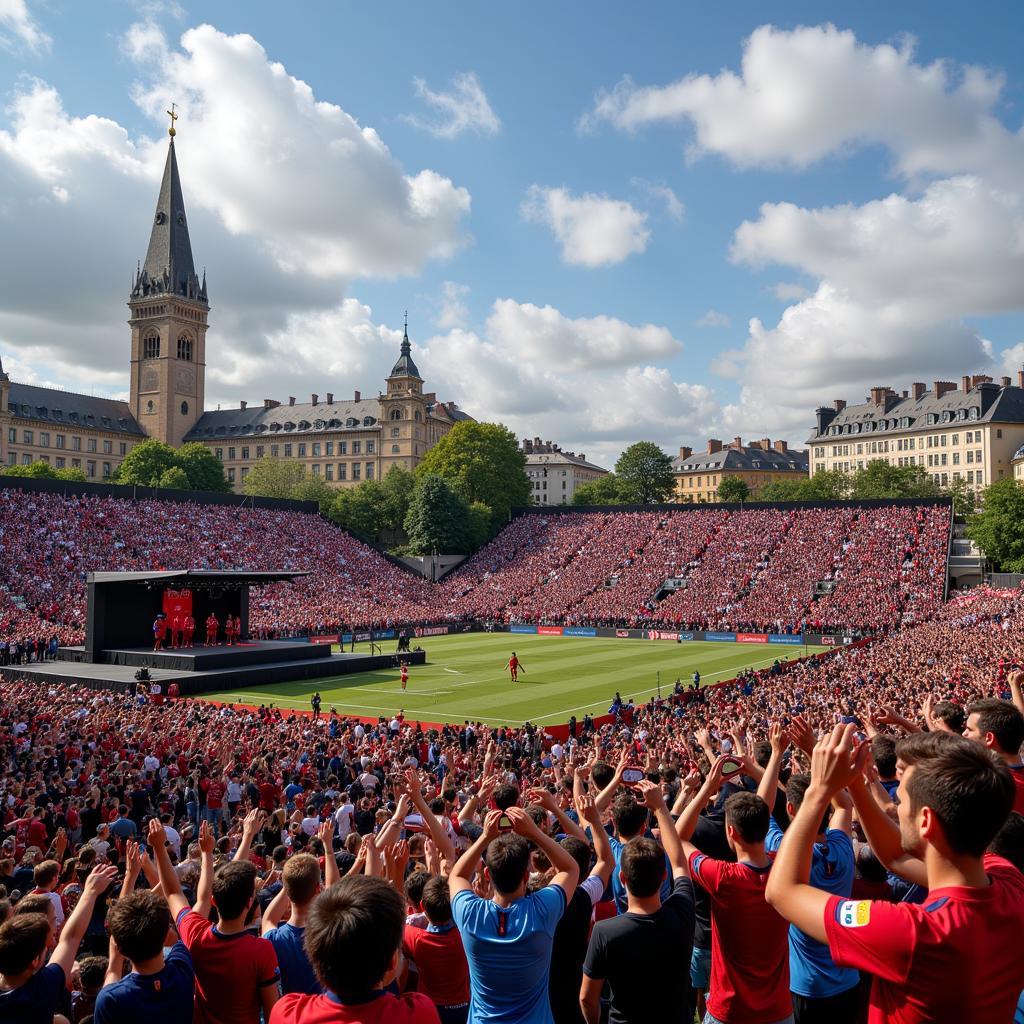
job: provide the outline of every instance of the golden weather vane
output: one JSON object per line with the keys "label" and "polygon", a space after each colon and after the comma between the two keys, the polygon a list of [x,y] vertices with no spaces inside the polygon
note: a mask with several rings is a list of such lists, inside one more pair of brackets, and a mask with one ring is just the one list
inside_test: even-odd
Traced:
{"label": "golden weather vane", "polygon": [[175,112],[176,108],[176,104],[172,102],[171,109],[165,112],[170,116],[171,120],[170,126],[167,133],[173,138],[176,134],[175,123],[179,115]]}

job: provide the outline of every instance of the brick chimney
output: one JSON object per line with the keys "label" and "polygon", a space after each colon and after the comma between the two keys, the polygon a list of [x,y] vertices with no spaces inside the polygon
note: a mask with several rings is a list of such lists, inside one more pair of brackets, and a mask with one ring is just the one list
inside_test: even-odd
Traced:
{"label": "brick chimney", "polygon": [[883,406],[888,392],[888,387],[872,387],[870,391],[870,404],[877,406]]}
{"label": "brick chimney", "polygon": [[847,404],[845,400],[839,399],[834,400],[834,406],[836,413],[841,412],[845,409]]}
{"label": "brick chimney", "polygon": [[739,436],[735,436],[730,447],[734,449],[740,449],[743,447],[742,442],[742,438]]}
{"label": "brick chimney", "polygon": [[361,392],[357,390],[354,393],[354,402],[359,403],[361,400]]}
{"label": "brick chimney", "polygon": [[319,403],[319,395],[315,393],[311,393],[311,405],[316,407]]}
{"label": "brick chimney", "polygon": [[280,406],[281,403],[278,401],[273,399],[265,398],[264,401],[264,408],[268,409]]}
{"label": "brick chimney", "polygon": [[961,383],[962,390],[965,394],[971,390],[972,384],[971,377],[968,375],[963,375]]}
{"label": "brick chimney", "polygon": [[786,441],[782,440],[776,440],[774,443],[774,449],[778,452],[784,454],[788,452],[788,445]]}
{"label": "brick chimney", "polygon": [[679,459],[685,459],[689,458],[692,454],[692,447],[680,446],[679,451]]}
{"label": "brick chimney", "polygon": [[772,444],[770,438],[762,438],[760,442],[760,447],[765,451],[769,451]]}
{"label": "brick chimney", "polygon": [[326,392],[326,404],[333,405],[334,401],[334,395],[330,392]]}
{"label": "brick chimney", "polygon": [[914,399],[917,400],[921,399],[927,391],[927,388],[925,384],[921,382],[914,382],[912,385],[912,394]]}
{"label": "brick chimney", "polygon": [[992,378],[987,375],[975,375],[971,378],[972,382],[972,387],[982,383],[992,383]]}
{"label": "brick chimney", "polygon": [[940,398],[945,394],[956,390],[956,386],[954,383],[945,381],[933,381],[934,398]]}
{"label": "brick chimney", "polygon": [[707,446],[707,454],[714,454],[720,452],[722,449],[722,442],[718,439],[709,439]]}
{"label": "brick chimney", "polygon": [[1009,387],[1011,384],[1011,378],[1007,376],[1002,376],[1000,379],[1001,387]]}
{"label": "brick chimney", "polygon": [[241,400],[240,403],[240,410],[245,411],[247,407],[247,403],[245,400]]}
{"label": "brick chimney", "polygon": [[296,400],[294,396],[289,396],[289,406],[294,406]]}
{"label": "brick chimney", "polygon": [[1024,369],[1022,369],[1017,371],[1017,380],[1018,382],[1017,386],[1024,389]]}

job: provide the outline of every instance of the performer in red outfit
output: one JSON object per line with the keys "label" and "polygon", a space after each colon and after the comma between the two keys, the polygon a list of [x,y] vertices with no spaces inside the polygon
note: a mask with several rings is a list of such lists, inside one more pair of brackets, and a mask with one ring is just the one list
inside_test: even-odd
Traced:
{"label": "performer in red outfit", "polygon": [[211,612],[206,621],[206,641],[205,646],[216,646],[218,642],[219,622],[215,614]]}
{"label": "performer in red outfit", "polygon": [[521,665],[514,651],[506,665],[510,672],[512,682],[515,683],[518,681],[518,673],[521,669],[525,673],[525,668],[521,666]]}
{"label": "performer in red outfit", "polygon": [[228,646],[233,645],[235,636],[235,621],[229,613],[225,621],[225,628],[226,642]]}
{"label": "performer in red outfit", "polygon": [[191,648],[194,642],[195,622],[193,615],[189,614],[185,616],[183,623],[184,633],[183,646]]}
{"label": "performer in red outfit", "polygon": [[183,629],[183,621],[180,613],[176,613],[171,620],[171,647],[178,650],[182,645],[181,641]]}
{"label": "performer in red outfit", "polygon": [[154,644],[154,651],[159,651],[164,649],[164,642],[167,627],[166,622],[166,618],[163,613],[159,613],[156,618],[153,624]]}

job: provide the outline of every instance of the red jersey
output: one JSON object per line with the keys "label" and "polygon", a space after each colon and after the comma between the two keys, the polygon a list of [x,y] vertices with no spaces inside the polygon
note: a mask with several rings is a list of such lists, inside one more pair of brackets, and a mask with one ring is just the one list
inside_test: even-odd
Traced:
{"label": "red jersey", "polygon": [[196,978],[194,1024],[260,1024],[262,1001],[260,992],[263,987],[277,984],[280,978],[276,954],[273,946],[268,940],[247,932],[223,936],[207,919],[190,910],[184,910],[178,915],[177,926],[181,939],[192,955]]}
{"label": "red jersey", "polygon": [[271,1012],[269,1024],[439,1024],[438,1013],[433,1003],[421,993],[407,993],[400,997],[381,989],[370,1001],[359,1004],[345,1005],[331,993],[323,995],[287,994],[278,1001]]}
{"label": "red jersey", "polygon": [[789,982],[789,960],[788,923],[766,902],[764,894],[770,868],[756,868],[748,864],[720,861],[695,852],[690,856],[690,869],[693,880],[709,893],[712,912],[712,963],[707,1008],[711,1015],[723,1021],[742,1021],[746,1024],[767,1024],[785,1019],[793,1013]]}
{"label": "red jersey", "polygon": [[459,1006],[468,1003],[470,997],[468,965],[459,931],[453,924],[438,927],[431,925],[424,930],[407,924],[404,931],[404,946],[419,971],[419,989],[437,1005],[446,1006]]}
{"label": "red jersey", "polygon": [[223,783],[219,781],[212,781],[207,790],[206,795],[207,807],[212,810],[221,809],[223,806],[223,800],[225,795],[226,789]]}
{"label": "red jersey", "polygon": [[868,1024],[921,1024],[940,1021],[969,1021],[973,1024],[1003,1024],[1013,1020],[1015,1007],[1024,985],[1024,963],[1019,950],[1021,923],[1024,918],[1024,876],[1003,858],[987,855],[983,862],[992,884],[986,888],[948,887],[931,890],[923,905],[830,898],[825,911],[825,926],[833,959],[838,964],[873,974]]}

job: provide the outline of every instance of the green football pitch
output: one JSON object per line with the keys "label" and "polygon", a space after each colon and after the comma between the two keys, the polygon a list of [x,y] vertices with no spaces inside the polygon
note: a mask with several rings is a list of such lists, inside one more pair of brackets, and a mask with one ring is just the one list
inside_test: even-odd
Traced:
{"label": "green football pitch", "polygon": [[[615,691],[642,704],[658,691],[658,674],[663,695],[671,692],[677,676],[688,686],[696,669],[706,685],[731,678],[746,667],[764,668],[777,659],[786,660],[823,649],[778,645],[659,641],[476,633],[419,639],[427,654],[427,665],[410,667],[408,689],[402,692],[397,668],[316,680],[306,680],[203,694],[206,699],[245,704],[272,704],[279,708],[309,710],[312,692],[319,690],[324,714],[334,707],[339,714],[366,717],[389,716],[402,709],[408,719],[432,722],[479,720],[490,725],[519,725],[526,721],[553,725],[566,723],[571,715],[605,714]],[[525,669],[514,686],[504,666],[514,649]],[[382,649],[393,650],[394,641]]]}

